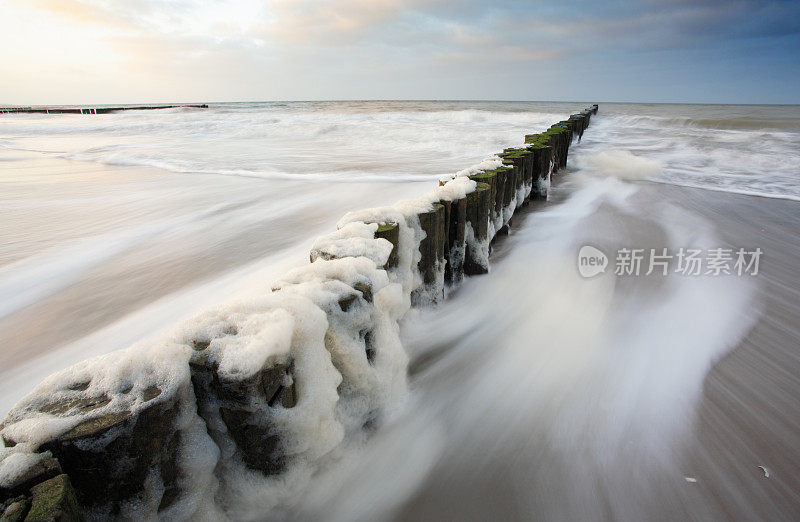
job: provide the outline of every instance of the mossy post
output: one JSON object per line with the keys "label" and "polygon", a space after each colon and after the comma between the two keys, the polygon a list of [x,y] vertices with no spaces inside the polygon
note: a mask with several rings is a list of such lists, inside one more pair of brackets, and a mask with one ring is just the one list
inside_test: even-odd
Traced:
{"label": "mossy post", "polygon": [[534,163],[535,157],[533,151],[526,147],[524,147],[520,150],[523,157],[523,165],[524,173],[523,180],[525,196],[524,205],[531,199],[535,179],[534,176]]}
{"label": "mossy post", "polygon": [[0,487],[0,521],[5,522],[42,521],[84,521],[83,511],[76,498],[75,492],[68,475],[64,473],[59,463],[55,458],[43,455],[39,455],[35,463],[13,476],[11,481],[6,480]]}
{"label": "mossy post", "polygon": [[380,238],[388,240],[392,245],[392,250],[386,264],[382,267],[388,270],[395,268],[398,262],[399,232],[399,227],[397,223],[379,223],[376,231],[374,235],[376,239]]}
{"label": "mossy post", "polygon": [[532,168],[533,182],[531,198],[537,200],[546,200],[549,187],[549,178],[551,173],[552,157],[552,148],[549,144],[549,137],[544,134],[526,135],[526,142],[528,145],[528,150],[533,153]]}
{"label": "mossy post", "polygon": [[529,151],[524,148],[507,148],[500,155],[505,166],[513,167],[514,171],[517,200],[517,208],[527,201],[529,194],[527,188],[531,186],[532,174],[532,165],[529,164]]}
{"label": "mossy post", "polygon": [[[41,412],[62,416],[78,414],[88,417],[65,432],[41,444],[38,450],[51,452],[71,479],[83,506],[118,506],[122,502],[133,498],[144,490],[147,477],[158,472],[166,490],[177,486],[177,456],[175,451],[180,435],[174,426],[179,410],[179,391],[164,395],[159,388],[152,386],[142,391],[140,401],[144,404],[135,411],[114,411],[93,416],[92,412],[111,402],[108,395],[91,398],[74,397],[55,401],[40,408]],[[13,446],[26,440],[13,440],[4,433],[3,439],[6,446]],[[86,383],[75,383],[76,387]]]}
{"label": "mossy post", "polygon": [[19,497],[0,500],[0,521],[5,522],[23,522],[30,508],[31,503],[31,499],[25,496],[17,496]]}
{"label": "mossy post", "polygon": [[572,123],[566,120],[559,123],[557,127],[564,129],[560,132],[563,136],[563,149],[562,164],[562,168],[566,168],[569,150],[572,141],[573,131]]}
{"label": "mossy post", "polygon": [[582,120],[583,132],[589,125],[592,113],[592,109],[587,109],[571,116],[571,119],[578,119]]}
{"label": "mossy post", "polygon": [[467,240],[464,267],[464,275],[474,275],[488,273],[488,245],[489,241],[488,226],[493,202],[491,198],[491,189],[489,184],[478,182],[475,191],[467,195],[466,210],[466,217],[470,232],[467,233]]}
{"label": "mossy post", "polygon": [[574,114],[570,116],[569,121],[572,123],[573,137],[577,136],[578,141],[580,141],[586,128],[586,122],[587,120],[585,116],[580,114]]}
{"label": "mossy post", "polygon": [[553,149],[553,171],[558,172],[563,166],[563,158],[564,154],[563,141],[563,137],[559,131],[555,130],[552,127],[546,132],[551,135],[550,141]]}
{"label": "mossy post", "polygon": [[550,141],[553,153],[552,161],[553,167],[551,172],[556,173],[561,169],[562,162],[561,158],[562,152],[561,144],[559,143],[558,134],[550,133],[548,129],[548,133],[550,134]]}
{"label": "mossy post", "polygon": [[425,237],[421,241],[419,247],[421,256],[418,264],[418,268],[422,277],[422,287],[414,291],[411,296],[412,304],[423,303],[427,301],[436,302],[443,297],[444,256],[446,244],[445,207],[440,203],[434,203],[431,210],[418,214],[420,226],[425,233]]}
{"label": "mossy post", "polygon": [[504,186],[504,191],[502,209],[503,225],[498,232],[508,233],[508,226],[510,226],[513,213],[516,207],[515,201],[516,191],[516,170],[512,168],[506,168],[505,172],[506,176],[506,182]]}
{"label": "mossy post", "polygon": [[550,143],[553,148],[553,152],[554,172],[566,167],[569,144],[571,140],[571,130],[562,122],[554,125],[543,134],[550,136]]}
{"label": "mossy post", "polygon": [[65,473],[34,486],[31,490],[31,507],[25,519],[26,522],[79,522],[85,520],[82,510],[76,498],[75,492],[69,478]]}
{"label": "mossy post", "polygon": [[445,209],[445,284],[452,286],[458,285],[462,281],[464,273],[465,239],[467,208],[467,197],[450,201],[440,201]]}
{"label": "mossy post", "polygon": [[494,225],[495,230],[502,226],[502,210],[503,196],[505,188],[505,180],[506,178],[504,169],[492,169],[494,170],[483,171],[469,177],[478,183],[484,183],[489,185],[490,210],[489,219]]}
{"label": "mossy post", "polygon": [[598,110],[598,106],[599,105],[596,104],[592,105],[592,112],[593,114],[597,114]]}
{"label": "mossy post", "polygon": [[521,153],[522,157],[522,161],[521,168],[515,169],[515,199],[517,208],[521,206],[524,202],[526,197],[525,190],[525,162],[524,153],[525,152]]}
{"label": "mossy post", "polygon": [[228,437],[234,441],[237,455],[248,468],[270,475],[282,472],[285,468],[285,456],[279,446],[280,439],[271,420],[275,408],[291,408],[296,405],[297,397],[291,363],[277,365],[271,361],[252,375],[244,377],[237,375],[223,375],[218,370],[218,363],[209,359],[207,352],[210,342],[195,341],[190,366],[192,383],[198,403],[198,414],[212,427],[222,422],[225,427],[225,434],[210,428],[209,433],[219,445]]}

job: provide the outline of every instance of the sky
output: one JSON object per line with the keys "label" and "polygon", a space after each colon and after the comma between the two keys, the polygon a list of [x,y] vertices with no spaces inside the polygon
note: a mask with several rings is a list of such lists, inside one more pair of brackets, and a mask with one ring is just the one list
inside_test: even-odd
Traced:
{"label": "sky", "polygon": [[529,100],[716,103],[800,103],[800,1],[706,0],[575,1],[359,0],[0,0],[0,104],[67,104],[284,100],[407,99]]}

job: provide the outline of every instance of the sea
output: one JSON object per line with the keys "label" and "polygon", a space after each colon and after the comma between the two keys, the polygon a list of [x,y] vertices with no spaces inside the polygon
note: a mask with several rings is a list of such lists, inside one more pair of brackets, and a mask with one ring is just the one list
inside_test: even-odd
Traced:
{"label": "sea", "polygon": [[[280,512],[252,512],[252,519],[343,520],[487,520],[798,519],[800,505],[800,270],[800,106],[601,103],[584,136],[571,145],[568,167],[554,175],[550,201],[529,205],[515,220],[509,235],[494,242],[490,274],[469,279],[434,309],[412,310],[400,326],[409,361],[408,394],[368,439],[347,443]],[[182,108],[97,115],[1,114],[0,130],[0,418],[48,374],[85,359],[158,338],[167,329],[221,303],[269,291],[272,281],[305,262],[315,238],[334,229],[344,213],[418,196],[436,186],[439,179],[477,163],[595,102],[385,101],[210,103],[207,109]],[[580,250],[587,245],[604,254],[608,264],[600,274],[580,273]],[[679,272],[680,253],[700,250],[705,263],[698,274]],[[731,256],[727,271],[710,269],[715,249]],[[643,255],[640,270],[624,262],[638,248]],[[735,264],[739,250],[749,256],[745,266]]]}

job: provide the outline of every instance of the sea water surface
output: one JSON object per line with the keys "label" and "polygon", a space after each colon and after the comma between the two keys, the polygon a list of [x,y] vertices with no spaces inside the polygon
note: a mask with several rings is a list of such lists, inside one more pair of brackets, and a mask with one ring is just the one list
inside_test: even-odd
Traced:
{"label": "sea water surface", "polygon": [[[697,441],[711,368],[742,342],[765,311],[765,280],[751,277],[580,278],[574,265],[579,246],[661,248],[776,245],[790,261],[797,249],[769,235],[775,223],[797,228],[800,209],[800,107],[602,104],[580,144],[575,143],[549,203],[518,219],[510,237],[496,244],[491,275],[472,279],[434,312],[412,313],[403,326],[404,344],[411,357],[410,393],[369,440],[345,448],[337,462],[324,468],[282,517],[350,520],[445,518],[575,519],[714,518],[748,515],[790,520],[800,505],[797,477],[789,471],[799,454],[783,452],[785,463],[769,462],[778,494],[763,489],[761,470],[749,462],[740,472]],[[343,213],[423,194],[442,176],[458,171],[585,107],[586,103],[498,102],[279,102],[211,104],[208,110],[178,109],[99,115],[1,115],[0,125],[0,416],[47,374],[83,359],[153,337],[183,318],[238,296],[268,291],[272,278],[305,261],[314,237],[332,229]],[[760,196],[761,208],[781,200],[776,212],[759,215],[736,203],[722,212],[720,200],[665,185]],[[796,325],[798,296],[787,290],[773,347],[780,351],[800,342]],[[773,426],[775,417],[748,409],[780,441],[767,446],[776,454],[800,434],[796,420]],[[758,438],[760,428],[723,422],[706,429],[713,440],[745,440],[736,429]],[[761,376],[777,385],[792,412],[787,390],[800,390],[796,377],[776,371]],[[717,482],[705,487],[698,461]],[[757,220],[733,227],[739,213]],[[730,498],[747,498],[725,511]]]}

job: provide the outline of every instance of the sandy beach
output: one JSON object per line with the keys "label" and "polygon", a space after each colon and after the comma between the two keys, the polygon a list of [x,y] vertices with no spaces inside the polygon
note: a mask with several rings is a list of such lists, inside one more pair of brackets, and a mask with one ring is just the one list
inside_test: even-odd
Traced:
{"label": "sandy beach", "polygon": [[[338,520],[503,519],[516,520],[795,520],[798,514],[798,424],[800,291],[795,264],[800,255],[800,206],[790,179],[796,136],[781,125],[772,132],[781,155],[753,146],[762,135],[760,113],[773,114],[775,108],[704,107],[707,118],[685,123],[696,108],[621,104],[610,108],[570,150],[568,169],[556,173],[549,199],[517,210],[510,233],[493,242],[490,274],[468,278],[437,307],[410,310],[399,324],[399,345],[409,358],[407,388],[364,430],[358,429],[311,467],[299,464],[288,477],[252,485],[244,472],[230,475],[251,494],[220,492],[213,499],[215,517],[241,519]],[[227,116],[233,110],[247,131],[250,118],[259,118],[268,129],[277,114],[286,119],[274,145],[288,165],[290,143],[304,160],[299,171],[274,172],[275,159],[253,144],[264,137],[256,131],[244,155],[237,136],[216,143],[204,115],[176,113],[162,122],[137,116],[118,121],[143,144],[90,146],[118,139],[115,125],[84,132],[75,151],[55,153],[2,148],[6,227],[0,233],[4,315],[0,315],[0,414],[8,410],[46,376],[85,359],[135,345],[132,355],[159,344],[172,328],[197,328],[198,313],[271,293],[273,282],[294,267],[306,265],[314,238],[332,230],[345,212],[419,196],[437,184],[438,174],[464,168],[464,118],[470,121],[471,137],[491,152],[509,144],[508,120],[524,130],[537,104],[465,104],[462,113],[437,103],[400,105],[368,103],[318,106],[259,104],[211,109]],[[725,248],[763,251],[757,275],[614,274],[615,256],[626,247],[648,251]],[[380,165],[361,147],[365,128],[379,142],[388,130],[408,141],[392,141],[393,159]],[[582,247],[594,246],[610,258],[606,272],[585,279],[575,267]],[[329,140],[319,155],[295,140],[323,110],[319,132]],[[223,163],[213,146],[234,158],[240,169],[197,172],[206,160]],[[454,138],[447,154],[435,156],[443,121]],[[724,115],[737,130],[708,131]],[[63,132],[58,123],[40,122],[43,135]],[[544,103],[534,119],[547,120],[554,105]],[[164,155],[162,168],[153,164],[153,149]],[[727,191],[774,193],[774,197],[734,194]],[[361,182],[350,179],[355,156]],[[68,128],[83,133],[81,122],[71,121]],[[769,175],[752,170],[766,161]],[[750,146],[747,160],[735,149]],[[708,190],[680,184],[706,184]]]}
{"label": "sandy beach", "polygon": [[[393,518],[397,520],[434,519],[484,520],[498,516],[511,520],[605,519],[610,520],[796,520],[800,512],[800,486],[796,471],[800,465],[800,402],[796,401],[800,393],[800,287],[796,264],[800,256],[800,203],[641,182],[634,198],[640,208],[656,208],[667,203],[709,221],[722,240],[721,247],[758,246],[765,252],[757,280],[756,312],[758,318],[743,340],[710,364],[709,372],[702,376],[702,391],[696,402],[679,411],[649,412],[655,417],[679,414],[672,422],[683,425],[667,443],[669,451],[653,451],[632,430],[622,452],[611,451],[615,460],[599,465],[600,454],[584,453],[594,446],[584,438],[602,437],[602,422],[589,422],[583,432],[569,435],[576,440],[559,449],[557,429],[548,423],[559,416],[531,419],[531,440],[519,442],[514,451],[487,441],[479,432],[465,437],[473,443],[451,451]],[[608,220],[636,235],[643,231],[641,217],[610,216],[607,208],[601,208],[584,221],[592,231],[585,234],[586,239],[603,240],[602,226],[590,225]],[[501,425],[485,429],[504,441],[517,424],[519,412],[512,411],[493,420]],[[526,393],[526,386],[508,382],[485,401],[501,405],[509,395]],[[629,279],[625,300],[641,293],[650,293],[654,283],[646,278]],[[430,380],[430,369],[419,378],[419,393],[436,393],[440,388]],[[439,352],[439,373],[464,375]],[[652,229],[636,246],[659,243],[657,229]],[[692,381],[670,389],[676,398],[691,392]],[[622,422],[611,404],[600,415],[610,422]],[[510,253],[505,244],[499,246],[494,260],[501,265]],[[636,386],[646,408],[649,384],[644,380]],[[585,396],[576,400],[591,410],[594,397]],[[517,226],[533,226],[533,213]],[[666,377],[680,384],[684,377],[677,374]],[[700,324],[708,319],[699,314],[695,320]],[[485,360],[468,371],[479,371]],[[520,468],[529,461],[536,469]],[[642,370],[632,362],[629,371]]]}

